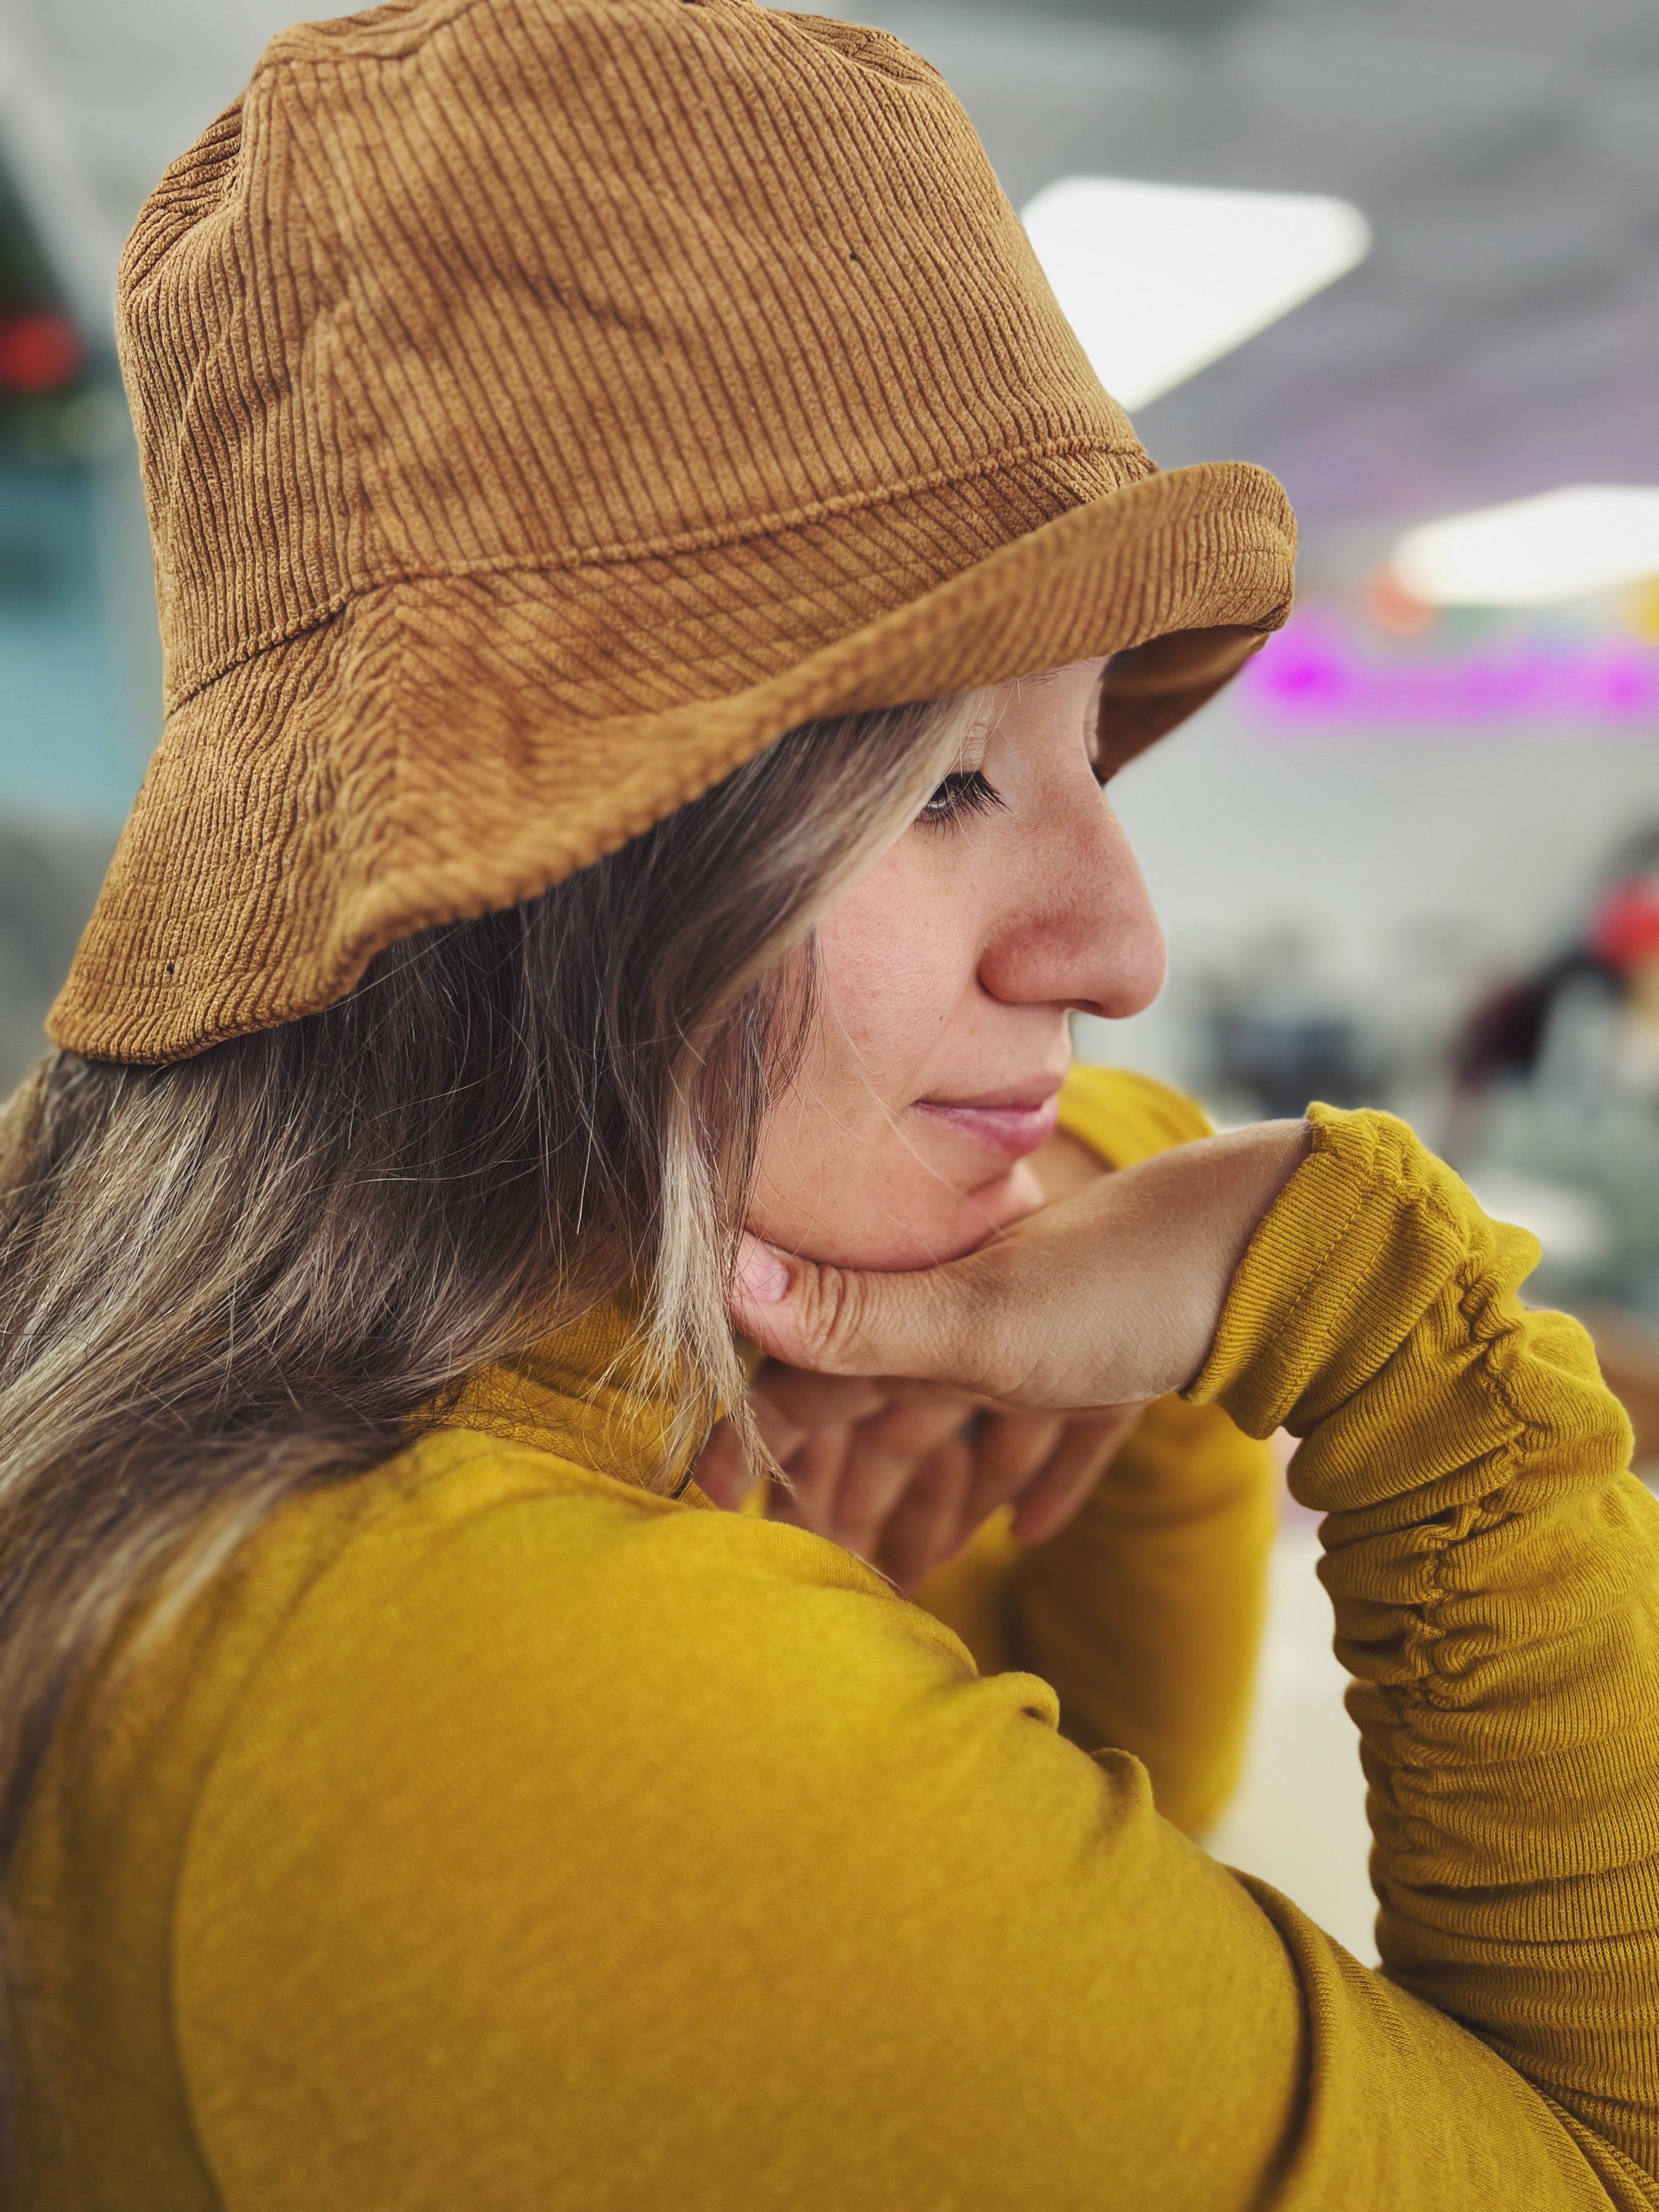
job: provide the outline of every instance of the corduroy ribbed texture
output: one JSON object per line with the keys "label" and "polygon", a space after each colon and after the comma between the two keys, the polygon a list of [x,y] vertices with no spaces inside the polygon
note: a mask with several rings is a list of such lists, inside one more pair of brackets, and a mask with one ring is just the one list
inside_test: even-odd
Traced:
{"label": "corduroy ribbed texture", "polygon": [[530,896],[640,831],[804,718],[952,693],[1096,653],[1163,648],[1124,672],[1107,742],[1123,757],[1210,695],[1288,610],[1295,533],[1282,491],[1259,470],[1224,464],[1158,475],[1087,364],[960,107],[933,70],[884,33],[723,0],[398,0],[398,5],[284,33],[266,49],[247,94],[168,172],[143,211],[122,263],[118,319],[155,548],[168,710],[162,741],[52,1027],[58,1042],[95,1056],[164,1060],[318,1007],[348,989],[375,949],[417,927]]}

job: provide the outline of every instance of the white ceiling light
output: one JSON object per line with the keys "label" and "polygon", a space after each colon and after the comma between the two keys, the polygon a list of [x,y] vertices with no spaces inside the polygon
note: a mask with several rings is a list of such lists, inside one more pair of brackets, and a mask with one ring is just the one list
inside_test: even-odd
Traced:
{"label": "white ceiling light", "polygon": [[1392,577],[1410,597],[1431,606],[1532,606],[1559,603],[1659,574],[1659,488],[1580,485],[1474,512],[1413,529],[1400,539],[1388,564]]}
{"label": "white ceiling light", "polygon": [[1253,337],[1356,265],[1370,250],[1370,231],[1363,215],[1346,201],[1316,196],[1200,188],[1107,178],[1074,177],[1044,188],[1024,210],[1024,222],[1049,282],[1101,380],[1121,404],[1133,410],[1158,397]]}

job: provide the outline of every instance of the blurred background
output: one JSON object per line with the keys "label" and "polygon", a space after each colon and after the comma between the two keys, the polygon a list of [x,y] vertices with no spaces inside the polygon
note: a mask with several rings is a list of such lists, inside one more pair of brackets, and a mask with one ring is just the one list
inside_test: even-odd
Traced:
{"label": "blurred background", "polygon": [[[935,63],[964,100],[1079,330],[1161,463],[1229,456],[1263,463],[1286,483],[1304,526],[1302,599],[1291,626],[1190,729],[1127,771],[1115,791],[1169,928],[1172,977],[1159,1005],[1132,1024],[1085,1024],[1086,1055],[1141,1066],[1194,1090],[1224,1122],[1326,1100],[1393,1107],[1455,1161],[1492,1209],[1534,1230],[1544,1250],[1536,1292],[1582,1313],[1636,1422],[1644,1462],[1659,1465],[1659,12],[1641,0],[873,0],[847,13],[895,32]],[[235,94],[294,0],[0,0],[0,1090],[24,1070],[158,727],[159,659],[137,467],[112,358],[108,300],[118,244],[162,167]],[[1307,1525],[1287,1505],[1261,1720],[1246,1793],[1214,1847],[1276,1881],[1370,1956],[1361,1792]],[[1120,254],[1126,189],[1157,247],[1132,266]]]}

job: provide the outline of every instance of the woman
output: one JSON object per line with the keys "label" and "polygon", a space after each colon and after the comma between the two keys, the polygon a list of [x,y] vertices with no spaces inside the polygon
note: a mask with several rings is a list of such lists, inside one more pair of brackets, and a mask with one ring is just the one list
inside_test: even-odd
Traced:
{"label": "woman", "polygon": [[[1654,1516],[1577,1332],[1514,1300],[1528,1255],[1394,1122],[1334,1114],[1210,1139],[1152,1089],[1099,1079],[1054,1105],[1071,1006],[1126,1013],[1157,988],[1156,926],[1097,781],[1212,692],[1286,608],[1291,542],[1281,495],[1245,468],[1154,474],[1071,341],[957,108],[927,66],[881,35],[733,0],[414,0],[278,39],[244,99],[162,180],[123,264],[122,338],[150,498],[167,664],[168,726],[52,1024],[58,1050],[12,1105],[3,1170],[4,1752],[18,2202],[105,2206],[1650,2205],[1656,2202]],[[975,1603],[1041,1672],[978,1673],[957,1636],[848,1550],[783,1520],[712,1510],[689,1473],[717,1414],[750,1426],[728,1301],[757,1342],[798,1369],[904,1376],[1046,1417],[1152,1402],[1145,1425],[1057,1541],[985,1560]],[[1299,1429],[1371,1778],[1386,1977],[1362,1970],[1283,1899],[1213,1865],[1152,1801],[1205,1816],[1248,1643],[1260,1467],[1246,1432]],[[1028,1433],[974,1495],[923,1457],[921,1526],[890,1493],[865,1528],[919,1571],[1004,1487],[1042,1523],[1075,1502]],[[1048,1138],[1057,1111],[1117,1174]]]}

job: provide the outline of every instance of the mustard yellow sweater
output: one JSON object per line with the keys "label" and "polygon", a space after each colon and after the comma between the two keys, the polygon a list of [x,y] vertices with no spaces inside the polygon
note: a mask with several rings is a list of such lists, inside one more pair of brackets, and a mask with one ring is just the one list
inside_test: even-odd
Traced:
{"label": "mustard yellow sweater", "polygon": [[[1659,2206],[1659,1592],[1655,1505],[1624,1471],[1628,1431],[1576,1326],[1516,1303],[1530,1240],[1486,1221],[1455,1178],[1385,1116],[1320,1113],[1315,1146],[1252,1245],[1192,1406],[1158,1413],[1076,1528],[1042,1553],[1001,1549],[938,1595],[1024,1671],[980,1672],[958,1635],[838,1549],[799,1530],[641,1490],[638,1458],[661,1413],[592,1387],[604,1330],[473,1382],[457,1421],[368,1477],[283,1510],[125,1674],[88,1686],[58,1735],[12,1877],[36,2021],[28,2146],[33,2204],[165,2212],[662,2212],[666,2206],[838,2212],[1267,2206],[1300,2212]],[[1326,1518],[1327,1580],[1371,1787],[1383,1972],[1362,1968],[1282,1898],[1214,1864],[1153,1802],[1202,1818],[1233,1758],[1262,1536],[1261,1467],[1216,1408],[1256,1437],[1285,1422],[1304,1437],[1292,1483]],[[1127,1158],[1161,1110],[1146,1086],[1097,1079],[1072,1115]]]}

